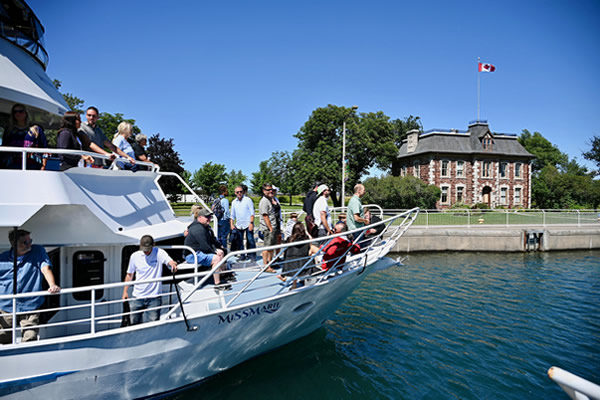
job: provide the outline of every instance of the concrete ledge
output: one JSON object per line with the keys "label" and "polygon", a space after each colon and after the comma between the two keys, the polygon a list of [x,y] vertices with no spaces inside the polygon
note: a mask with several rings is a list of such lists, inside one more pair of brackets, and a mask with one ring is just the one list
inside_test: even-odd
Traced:
{"label": "concrete ledge", "polygon": [[502,227],[496,226],[494,227],[466,227],[410,228],[396,244],[394,251],[404,253],[424,251],[497,251],[521,252],[526,251],[526,232],[535,230],[540,236],[539,251],[587,249],[595,249],[600,248],[600,227],[576,227],[570,226],[534,227],[528,228]]}

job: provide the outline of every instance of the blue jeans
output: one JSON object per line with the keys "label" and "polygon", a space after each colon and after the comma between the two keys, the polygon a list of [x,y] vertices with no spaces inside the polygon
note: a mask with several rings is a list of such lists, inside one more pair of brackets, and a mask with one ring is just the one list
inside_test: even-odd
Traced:
{"label": "blue jeans", "polygon": [[228,247],[227,242],[228,236],[230,232],[230,223],[229,219],[225,220],[222,220],[218,222],[218,239],[225,250]]}
{"label": "blue jeans", "polygon": [[[159,307],[162,305],[162,297],[148,297],[146,298],[138,298],[130,299],[130,306],[131,316],[130,321],[132,325],[140,324],[142,321],[142,315],[145,314],[145,322],[149,322],[158,320],[160,316],[160,309],[150,310],[146,311],[142,313],[141,310],[146,310],[144,309]],[[133,313],[136,311],[140,311],[137,313]]]}
{"label": "blue jeans", "polygon": [[[244,236],[244,232],[246,235],[246,249],[252,249],[256,248],[254,236],[254,232],[249,230],[248,228],[242,229],[235,228],[232,232],[232,240],[231,251],[242,250],[244,249],[243,242]],[[254,261],[256,260],[256,253],[250,254],[250,258]]]}

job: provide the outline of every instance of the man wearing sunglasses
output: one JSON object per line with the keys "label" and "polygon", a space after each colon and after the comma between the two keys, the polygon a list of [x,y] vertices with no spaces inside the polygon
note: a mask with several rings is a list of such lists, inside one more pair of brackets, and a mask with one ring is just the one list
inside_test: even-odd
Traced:
{"label": "man wearing sunglasses", "polygon": [[[42,275],[49,285],[48,293],[57,293],[61,290],[56,284],[47,252],[41,245],[33,245],[29,232],[25,230],[18,230],[9,232],[8,236],[12,249],[0,254],[0,294],[13,294],[14,265],[15,247],[17,258],[17,293],[37,292],[42,290]],[[35,312],[44,304],[45,296],[37,296],[16,299],[16,313],[27,312],[16,316],[22,330],[22,342],[37,340],[39,320],[39,313]],[[2,299],[0,303],[0,343],[5,344],[12,342],[12,299]]]}
{"label": "man wearing sunglasses", "polygon": [[[116,157],[115,153],[124,158],[128,159],[130,163],[134,164],[135,160],[118,147],[113,144],[105,135],[100,127],[97,126],[97,122],[99,117],[99,112],[97,108],[91,105],[86,111],[86,118],[87,122],[82,123],[78,133],[85,133],[89,138],[91,142],[88,150],[108,156],[112,162]],[[95,157],[93,167],[98,168],[102,168],[104,165],[104,160],[98,157]],[[104,149],[106,148],[110,149],[113,153],[110,153]]]}

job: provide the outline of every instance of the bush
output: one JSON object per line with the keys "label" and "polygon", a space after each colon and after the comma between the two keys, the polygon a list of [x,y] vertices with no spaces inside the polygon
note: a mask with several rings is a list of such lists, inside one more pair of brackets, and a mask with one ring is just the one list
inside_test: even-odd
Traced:
{"label": "bush", "polygon": [[470,208],[473,209],[490,209],[489,205],[486,203],[476,203]]}
{"label": "bush", "polygon": [[380,178],[368,178],[364,183],[366,191],[363,204],[373,203],[377,204],[386,209],[407,209],[415,207],[419,207],[425,209],[434,209],[441,193],[440,189],[433,185],[428,185],[416,177],[410,176],[404,177],[384,176]]}

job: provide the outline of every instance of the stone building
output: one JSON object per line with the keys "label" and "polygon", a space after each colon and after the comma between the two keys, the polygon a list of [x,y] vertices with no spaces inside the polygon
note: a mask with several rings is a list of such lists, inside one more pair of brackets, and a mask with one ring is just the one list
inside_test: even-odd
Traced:
{"label": "stone building", "polygon": [[487,121],[474,121],[468,127],[468,131],[450,130],[433,130],[421,133],[416,130],[410,131],[407,137],[401,144],[398,157],[392,168],[392,174],[396,176],[414,175],[429,184],[435,185],[441,189],[441,197],[437,204],[437,208],[448,208],[457,203],[472,205],[478,203],[486,203],[491,208],[503,207],[508,208],[529,208],[531,197],[531,160],[536,157],[530,153],[518,142],[516,134],[494,133],[490,131]]}

